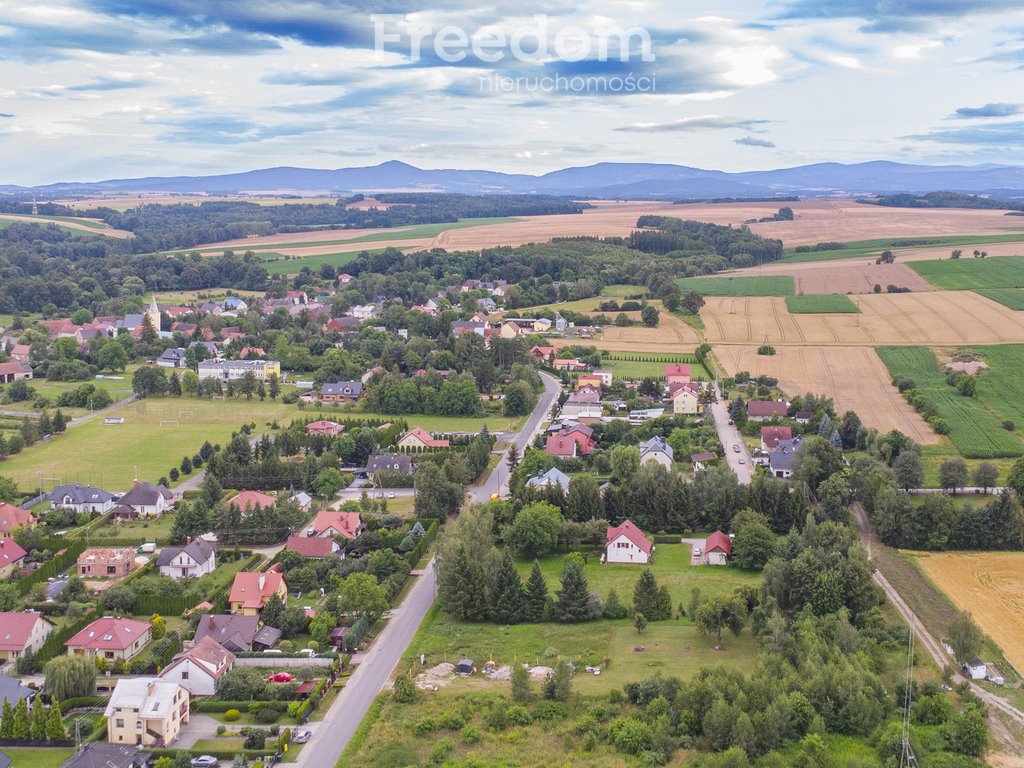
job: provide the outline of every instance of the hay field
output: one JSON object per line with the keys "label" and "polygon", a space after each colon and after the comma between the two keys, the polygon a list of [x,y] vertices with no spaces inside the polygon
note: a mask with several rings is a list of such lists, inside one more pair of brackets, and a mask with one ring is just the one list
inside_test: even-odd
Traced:
{"label": "hay field", "polygon": [[[593,339],[574,339],[552,338],[548,342],[559,348],[574,345],[592,346],[601,351],[612,351],[658,353],[692,353],[701,342],[700,333],[674,315],[662,310],[660,316],[660,324],[656,329],[640,325],[625,327],[606,326],[601,338]],[[638,318],[640,313],[625,313]],[[605,313],[607,316],[619,313]]]}
{"label": "hay field", "polygon": [[974,293],[965,291],[863,295],[851,298],[862,312],[856,315],[791,315],[783,298],[709,298],[701,313],[710,343],[759,344],[766,338],[774,346],[799,345],[944,345],[1012,343],[1024,340],[1024,321],[1019,313]]}
{"label": "hay field", "polygon": [[881,285],[883,290],[890,284],[916,292],[936,290],[932,285],[906,264],[899,263],[876,265],[874,259],[858,261],[835,261],[788,263],[774,263],[739,271],[723,273],[722,277],[739,277],[766,278],[787,276],[793,278],[796,294],[868,294],[873,292],[874,285]]}
{"label": "hay field", "polygon": [[766,375],[778,378],[780,388],[791,395],[811,392],[833,398],[838,411],[855,410],[867,426],[884,431],[898,429],[922,445],[937,444],[940,439],[891,384],[888,370],[871,347],[779,347],[775,356],[760,356],[756,354],[756,346],[728,346],[715,346],[715,353],[730,376],[738,371],[748,371],[753,376]]}
{"label": "hay field", "polygon": [[932,553],[918,558],[919,565],[943,592],[961,609],[970,611],[981,629],[999,645],[1007,658],[1019,669],[1024,669],[1024,553],[1016,552],[950,553]]}
{"label": "hay field", "polygon": [[334,204],[337,196],[309,197],[288,197],[231,195],[219,196],[213,195],[143,192],[145,193],[87,197],[78,199],[54,200],[55,203],[73,208],[86,209],[105,207],[120,211],[124,211],[142,205],[166,205],[189,204],[197,206],[205,202],[248,202],[264,206],[271,206],[293,204]]}
{"label": "hay field", "polygon": [[114,229],[98,219],[81,218],[56,216],[5,214],[0,214],[0,220],[14,222],[36,223],[44,226],[48,224],[55,224],[63,229],[70,230],[76,233],[83,233],[106,236],[121,239],[132,237],[134,233],[127,231]]}

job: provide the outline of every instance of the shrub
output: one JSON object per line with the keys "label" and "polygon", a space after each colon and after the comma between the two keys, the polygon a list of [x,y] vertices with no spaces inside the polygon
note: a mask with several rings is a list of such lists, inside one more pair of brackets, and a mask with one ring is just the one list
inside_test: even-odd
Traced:
{"label": "shrub", "polygon": [[506,712],[506,717],[508,722],[516,726],[527,726],[531,724],[533,719],[528,710],[524,706],[516,705],[508,708]]}
{"label": "shrub", "polygon": [[432,718],[425,718],[418,721],[413,727],[413,731],[416,736],[427,736],[436,732],[439,728],[438,722]]}
{"label": "shrub", "polygon": [[533,717],[538,720],[549,721],[565,719],[566,715],[566,708],[562,702],[547,700],[540,700],[533,708]]}
{"label": "shrub", "polygon": [[227,729],[226,725],[221,724],[217,726],[216,732],[218,736],[222,736],[226,733]]}
{"label": "shrub", "polygon": [[649,725],[634,717],[625,717],[615,721],[609,726],[608,737],[612,744],[620,751],[628,754],[637,755],[649,749],[652,741],[652,733]]}
{"label": "shrub", "polygon": [[226,714],[224,715],[226,722],[232,722],[236,721],[240,718],[240,714],[239,710],[235,709],[231,709],[224,713]]}
{"label": "shrub", "polygon": [[244,745],[244,749],[264,749],[266,744],[267,732],[259,729],[251,729],[245,738]]}
{"label": "shrub", "polygon": [[482,738],[482,734],[479,728],[471,725],[468,725],[461,728],[460,735],[463,741],[468,744],[477,744]]}
{"label": "shrub", "polygon": [[430,761],[436,764],[442,764],[450,755],[455,747],[455,741],[450,737],[444,737],[437,742],[431,750],[429,757]]}
{"label": "shrub", "polygon": [[465,725],[465,721],[461,714],[457,712],[450,712],[445,714],[441,717],[440,724],[441,727],[447,730],[454,731],[460,731]]}

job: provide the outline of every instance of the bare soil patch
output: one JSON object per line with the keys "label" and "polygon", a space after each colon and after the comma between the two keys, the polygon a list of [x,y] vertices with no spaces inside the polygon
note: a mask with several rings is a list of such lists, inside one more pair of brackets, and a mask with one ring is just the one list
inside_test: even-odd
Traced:
{"label": "bare soil patch", "polygon": [[922,555],[918,561],[921,567],[943,592],[962,610],[969,610],[982,630],[998,644],[1007,658],[1019,669],[1024,669],[1024,552],[945,553]]}
{"label": "bare soil patch", "polygon": [[866,425],[884,431],[898,429],[921,444],[938,444],[940,439],[891,384],[888,370],[871,347],[821,347],[817,346],[779,347],[775,356],[760,356],[756,354],[756,346],[715,346],[715,353],[730,376],[738,371],[747,371],[753,376],[766,375],[778,378],[780,389],[793,395],[808,392],[832,397],[839,412],[852,410],[858,413]]}
{"label": "bare soil patch", "polygon": [[936,291],[925,293],[853,295],[852,299],[862,312],[856,315],[790,315],[782,298],[709,298],[701,313],[710,343],[760,344],[766,338],[773,346],[810,345],[863,345],[868,346],[914,344],[941,345],[1018,343],[1024,337],[1024,320],[1015,312],[995,302],[968,291]]}
{"label": "bare soil patch", "polygon": [[767,264],[756,268],[724,273],[722,277],[751,276],[793,276],[797,294],[872,294],[875,284],[881,285],[883,292],[889,284],[908,289],[914,292],[933,291],[934,287],[912,269],[902,263],[888,264],[875,264],[875,260],[859,258],[857,260]]}

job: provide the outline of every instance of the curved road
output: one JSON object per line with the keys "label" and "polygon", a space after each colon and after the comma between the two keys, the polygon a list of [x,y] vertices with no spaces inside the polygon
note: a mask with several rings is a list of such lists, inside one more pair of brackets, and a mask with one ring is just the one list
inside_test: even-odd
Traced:
{"label": "curved road", "polygon": [[[311,768],[333,768],[377,696],[384,687],[436,598],[435,562],[433,557],[422,571],[413,573],[417,580],[400,605],[390,613],[388,624],[360,660],[345,687],[329,709],[298,756],[296,765]],[[541,373],[544,389],[533,412],[512,440],[521,453],[531,444],[561,391],[561,383],[550,375]],[[502,462],[481,482],[467,490],[473,502],[488,501],[491,495],[507,491],[509,470],[503,453]]]}

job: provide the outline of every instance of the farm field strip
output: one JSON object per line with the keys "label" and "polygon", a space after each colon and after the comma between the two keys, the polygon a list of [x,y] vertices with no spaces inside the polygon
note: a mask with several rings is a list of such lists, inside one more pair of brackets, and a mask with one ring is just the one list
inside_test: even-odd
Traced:
{"label": "farm field strip", "polygon": [[[1024,455],[1024,444],[1012,433],[1003,428],[998,417],[979,398],[965,397],[947,383],[932,351],[925,347],[879,347],[876,351],[894,379],[908,378],[913,380],[921,394],[937,409],[939,417],[946,421],[950,429],[950,438],[960,453],[966,458],[990,458],[1011,457]],[[980,377],[982,381],[994,371],[988,371]]]}
{"label": "farm field strip", "polygon": [[0,214],[0,219],[4,222],[3,226],[19,222],[42,224],[53,224],[74,234],[90,234],[121,238],[133,237],[133,233],[127,231],[114,229],[101,221],[93,219],[57,216],[9,214]]}
{"label": "farm field strip", "polygon": [[974,292],[988,299],[996,302],[1014,311],[1024,311],[1024,290],[1013,288],[991,288],[989,289],[976,289]]}
{"label": "farm field strip", "polygon": [[998,644],[1007,658],[1019,669],[1024,669],[1024,553],[1012,552],[955,553],[931,553],[918,557],[918,563],[929,577],[960,609],[969,611],[982,630]]}
{"label": "farm field strip", "polygon": [[682,292],[695,291],[706,296],[746,297],[789,296],[795,294],[795,285],[793,279],[787,276],[723,276],[721,277],[705,277],[683,278],[676,281]]}
{"label": "farm field strip", "polygon": [[775,356],[760,356],[756,354],[756,346],[716,345],[715,353],[729,375],[746,370],[753,376],[766,375],[778,378],[780,389],[793,395],[811,392],[833,398],[838,411],[855,410],[866,425],[884,431],[898,429],[922,445],[932,445],[941,442],[922,417],[913,410],[891,383],[889,374],[880,358],[871,347],[825,347],[815,346],[779,347]]}
{"label": "farm field strip", "polygon": [[701,342],[699,333],[674,315],[662,310],[659,327],[651,328],[641,325],[626,327],[606,326],[600,339],[553,338],[549,340],[552,345],[559,348],[577,345],[591,346],[600,351],[644,353],[692,353]]}
{"label": "farm field strip", "polygon": [[[933,256],[948,257],[953,249],[960,248],[969,252],[975,250],[992,250],[986,246],[1024,243],[1024,231],[1019,227],[1005,226],[1002,234],[959,235],[935,237],[926,236],[883,238],[846,242],[844,248],[798,253],[791,247],[787,247],[783,263],[799,263],[844,260],[869,256],[877,257],[883,250],[892,250],[897,258],[897,262],[906,260],[910,256],[923,252]],[[913,246],[905,244],[914,240],[930,242]],[[1021,247],[1014,245],[1010,250],[1021,251]],[[839,242],[834,240],[821,242]]]}
{"label": "farm field strip", "polygon": [[1024,339],[1024,317],[997,303],[967,291],[944,292],[865,295],[851,297],[862,314],[830,316],[825,323],[819,317],[789,314],[783,300],[777,297],[727,298],[710,297],[701,312],[710,343],[759,344],[766,338],[774,346],[797,344],[873,346],[899,344],[950,345],[1002,343]]}
{"label": "farm field strip", "polygon": [[921,261],[910,263],[911,268],[939,289],[952,290],[998,288],[1024,288],[1024,258],[1013,256],[996,256],[983,259],[968,258]]}
{"label": "farm field strip", "polygon": [[840,294],[822,294],[818,295],[808,295],[786,296],[786,304],[788,311],[792,314],[855,314],[861,312],[860,308],[850,300],[848,296]]}

